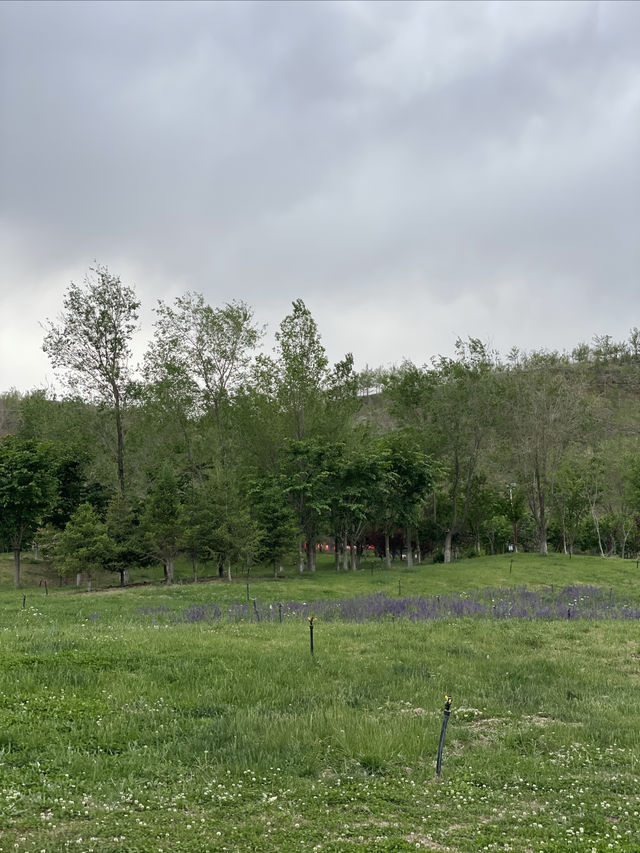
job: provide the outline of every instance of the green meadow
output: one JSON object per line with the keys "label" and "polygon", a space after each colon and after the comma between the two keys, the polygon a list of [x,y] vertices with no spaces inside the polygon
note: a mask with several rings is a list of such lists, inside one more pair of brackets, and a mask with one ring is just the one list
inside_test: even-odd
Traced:
{"label": "green meadow", "polygon": [[[0,851],[94,851],[98,853],[165,851],[426,850],[449,851],[640,851],[640,621],[636,619],[445,618],[432,620],[315,621],[312,657],[307,619],[278,617],[278,602],[350,598],[382,592],[391,597],[446,595],[527,585],[532,591],[586,584],[604,588],[609,599],[636,608],[640,602],[640,575],[636,561],[520,554],[467,560],[449,566],[429,564],[385,570],[372,560],[356,573],[335,573],[327,556],[313,576],[298,576],[289,565],[277,581],[255,570],[230,582],[213,580],[189,584],[190,567],[178,566],[179,583],[168,589],[150,569],[144,586],[104,590],[57,586],[40,562],[25,560],[23,589],[12,589],[10,557],[0,560]],[[222,611],[248,599],[271,607],[272,618],[188,621],[193,608],[219,605]],[[445,693],[454,696],[439,777],[435,773]]]}

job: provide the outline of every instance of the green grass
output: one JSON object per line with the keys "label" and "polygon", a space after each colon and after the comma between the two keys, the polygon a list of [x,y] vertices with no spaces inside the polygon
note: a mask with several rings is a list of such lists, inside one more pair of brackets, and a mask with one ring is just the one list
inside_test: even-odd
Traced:
{"label": "green grass", "polygon": [[[233,583],[140,587],[107,593],[33,587],[0,589],[0,851],[167,851],[320,850],[579,851],[640,850],[640,625],[635,622],[450,620],[432,623],[317,623],[314,659],[309,655],[309,627],[303,622],[189,624],[155,621],[141,609],[162,606],[177,612],[192,604],[246,600],[245,578]],[[381,589],[397,594],[434,594],[500,585],[595,583],[637,600],[640,592],[635,562],[517,555],[510,573],[509,557],[475,559],[457,564],[339,574],[323,563],[314,577],[289,575],[280,581],[250,579],[250,595],[269,601],[363,594]],[[434,773],[445,692],[454,695],[441,780]]]}

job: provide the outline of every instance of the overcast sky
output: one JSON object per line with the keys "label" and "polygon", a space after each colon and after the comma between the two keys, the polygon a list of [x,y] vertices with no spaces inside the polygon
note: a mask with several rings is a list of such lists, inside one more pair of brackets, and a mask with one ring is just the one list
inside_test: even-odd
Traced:
{"label": "overcast sky", "polygon": [[263,2],[252,3],[162,2],[2,2],[0,14],[0,391],[54,385],[55,375],[41,350],[43,320],[57,316],[69,281],[80,282],[95,259],[135,287],[145,307],[137,352],[152,333],[153,306],[190,290],[200,291],[213,306],[242,298],[272,333],[299,296],[315,316],[332,361],[352,350],[358,367],[398,363],[406,357],[421,365],[437,353],[451,353],[456,336],[479,336],[504,353],[511,347],[569,349],[599,333],[623,340],[640,320],[640,2]]}

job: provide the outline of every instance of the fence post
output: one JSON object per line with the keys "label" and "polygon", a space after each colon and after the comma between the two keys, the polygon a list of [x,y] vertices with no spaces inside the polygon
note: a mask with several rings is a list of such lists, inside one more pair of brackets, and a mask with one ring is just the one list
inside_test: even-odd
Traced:
{"label": "fence post", "polygon": [[441,776],[442,755],[446,731],[450,714],[450,708],[452,700],[452,696],[446,695],[445,700],[444,714],[438,749],[437,762],[437,775]]}
{"label": "fence post", "polygon": [[314,654],[314,640],[313,636],[314,628],[314,618],[316,618],[312,616],[308,618],[310,634],[310,653],[312,657]]}

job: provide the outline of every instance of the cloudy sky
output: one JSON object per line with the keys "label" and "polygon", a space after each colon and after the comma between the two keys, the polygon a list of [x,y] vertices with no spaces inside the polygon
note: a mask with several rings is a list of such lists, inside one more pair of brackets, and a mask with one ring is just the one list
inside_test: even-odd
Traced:
{"label": "cloudy sky", "polygon": [[1,2],[0,15],[0,390],[39,388],[56,380],[42,349],[41,321],[57,316],[69,281],[79,282],[96,259],[135,287],[145,306],[137,352],[152,333],[153,305],[191,290],[201,292],[212,305],[244,299],[272,333],[298,296],[311,308],[332,361],[352,350],[358,367],[395,363],[406,357],[423,364],[435,353],[451,353],[456,336],[477,335],[505,353],[510,347],[567,349],[605,332],[623,340],[640,320],[640,3],[632,2],[261,2]]}

